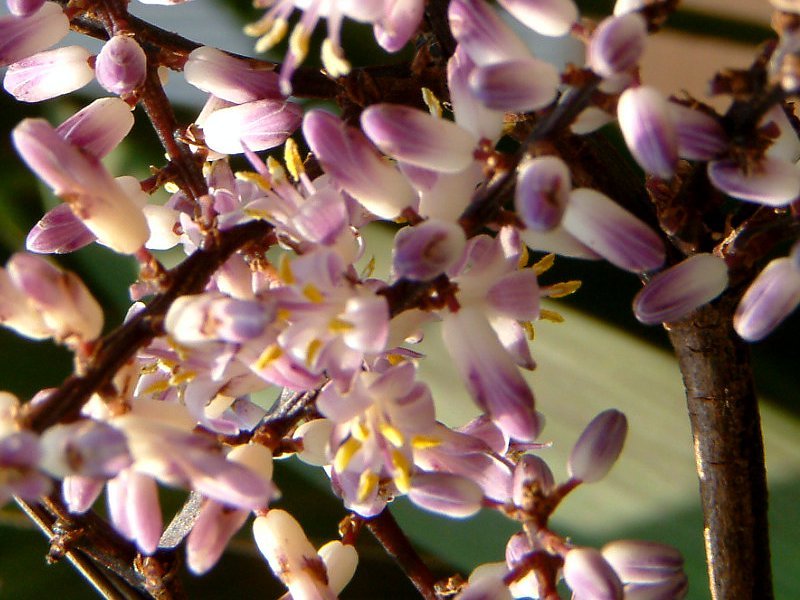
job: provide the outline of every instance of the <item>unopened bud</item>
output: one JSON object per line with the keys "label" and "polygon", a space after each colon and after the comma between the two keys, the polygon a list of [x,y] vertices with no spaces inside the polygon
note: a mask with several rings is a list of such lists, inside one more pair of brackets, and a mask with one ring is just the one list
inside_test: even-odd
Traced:
{"label": "unopened bud", "polygon": [[575,597],[588,600],[623,600],[623,587],[619,577],[609,563],[605,560],[600,552],[593,548],[575,548],[567,552],[564,562],[563,569],[564,579],[573,592]]}
{"label": "unopened bud", "polygon": [[646,172],[665,179],[672,177],[678,158],[678,141],[675,126],[672,121],[667,102],[660,92],[651,87],[642,86],[628,89],[620,96],[617,112],[620,127],[627,145],[636,160]]}
{"label": "unopened bud", "polygon": [[644,18],[636,13],[630,13],[620,16],[612,16],[603,20],[593,34],[587,49],[587,63],[597,74],[603,77],[610,77],[627,70],[636,65],[644,50],[647,33],[647,27]]}
{"label": "unopened bud", "polygon": [[466,240],[463,229],[458,224],[437,220],[429,220],[415,226],[401,229],[395,237],[393,253],[393,268],[396,276],[416,280],[429,280],[443,273],[460,259],[466,245]]}
{"label": "unopened bud", "polygon": [[134,38],[124,35],[116,35],[106,42],[97,57],[95,67],[97,81],[103,88],[112,93],[119,95],[130,94],[145,81],[147,66],[147,58],[143,50]]}
{"label": "unopened bud", "polygon": [[618,410],[610,409],[599,414],[589,423],[572,449],[568,462],[568,470],[570,477],[585,483],[592,483],[600,480],[608,473],[618,458],[624,444],[628,428],[626,416]]}
{"label": "unopened bud", "polygon": [[483,494],[481,487],[472,480],[456,475],[445,473],[419,473],[413,476],[409,493],[409,499],[417,505],[427,510],[455,518],[466,518],[475,514],[481,509]]}
{"label": "unopened bud", "polygon": [[555,487],[555,480],[552,472],[546,463],[538,456],[527,454],[522,456],[514,471],[513,482],[513,501],[516,506],[525,507],[528,503],[527,499],[533,495],[548,496]]}
{"label": "unopened bud", "polygon": [[39,53],[16,62],[9,66],[3,82],[4,88],[18,100],[25,102],[37,102],[53,98],[79,89],[94,79],[94,73],[88,63],[89,53],[86,49],[79,46],[69,46]]}

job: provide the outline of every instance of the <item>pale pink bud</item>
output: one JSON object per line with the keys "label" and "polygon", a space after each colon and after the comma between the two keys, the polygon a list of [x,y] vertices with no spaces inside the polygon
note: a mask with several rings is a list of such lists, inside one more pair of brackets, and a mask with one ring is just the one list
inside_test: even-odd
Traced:
{"label": "pale pink bud", "polygon": [[597,482],[604,477],[614,465],[622,450],[628,430],[627,420],[624,414],[611,408],[599,414],[587,425],[571,452],[568,462],[568,472],[571,478],[587,483]]}
{"label": "pale pink bud", "polygon": [[358,565],[358,554],[354,546],[335,540],[327,543],[318,549],[318,553],[325,565],[328,577],[329,586],[335,594],[339,594],[346,586],[352,578]]}
{"label": "pale pink bud", "polygon": [[67,119],[56,128],[56,132],[67,141],[101,159],[114,149],[125,138],[132,128],[134,123],[134,118],[129,105],[119,98],[99,98]]}
{"label": "pale pink bud", "polygon": [[330,463],[327,452],[327,448],[335,424],[330,419],[314,419],[301,424],[295,431],[294,437],[302,442],[302,450],[297,453],[297,457],[304,462],[316,466],[323,466]]}
{"label": "pale pink bud", "polygon": [[71,475],[64,478],[62,485],[62,495],[68,508],[71,513],[81,514],[89,510],[102,492],[105,486],[106,481],[78,475]]}
{"label": "pale pink bud", "polygon": [[678,141],[676,129],[671,117],[667,102],[655,88],[641,86],[627,89],[620,97],[617,112],[620,127],[628,147],[640,166],[648,173],[667,179],[673,175],[678,158]]}
{"label": "pale pink bud", "polygon": [[67,424],[58,424],[46,430],[41,437],[43,456],[40,465],[42,469],[57,478],[63,478],[69,475],[78,475],[95,479],[110,479],[130,465],[132,461],[124,434],[106,423],[83,420]]}
{"label": "pale pink bud", "polygon": [[379,104],[368,107],[361,115],[361,123],[364,133],[387,155],[413,165],[441,172],[452,173],[464,170],[473,160],[473,151],[478,143],[469,132],[454,123],[407,106],[387,104]]}
{"label": "pale pink bud", "polygon": [[573,0],[499,0],[500,5],[526,26],[536,32],[546,36],[559,37],[568,33],[578,17],[578,10]]}
{"label": "pale pink bud", "polygon": [[82,282],[74,273],[62,271],[39,256],[23,253],[16,253],[7,264],[7,270],[13,282],[26,296],[28,301],[40,312],[44,322],[56,339],[70,342],[78,340],[85,341],[96,339],[101,333],[103,321],[102,308]]}
{"label": "pale pink bud", "polygon": [[32,15],[37,11],[45,4],[45,0],[6,0],[6,4],[10,13],[15,16],[20,17],[24,17]]}
{"label": "pale pink bud", "polygon": [[571,178],[568,166],[559,158],[552,156],[543,156],[524,161],[518,168],[519,174],[515,191],[515,205],[517,213],[528,228],[538,231],[549,231],[560,223],[568,202],[571,189]]}
{"label": "pale pink bud", "polygon": [[272,66],[257,65],[234,57],[215,48],[205,46],[192,50],[184,67],[184,75],[188,83],[219,98],[238,104],[269,98],[282,99],[278,82],[278,75]]}
{"label": "pale pink bud", "polygon": [[443,273],[460,259],[466,245],[466,240],[463,229],[458,224],[435,220],[429,220],[415,226],[401,229],[395,237],[393,253],[393,269],[397,277],[403,277],[415,280],[429,280]]}
{"label": "pale pink bud", "polygon": [[[789,256],[771,261],[750,286],[742,298],[734,316],[734,329],[746,341],[759,341],[770,333],[787,317],[795,310],[800,302],[800,264]],[[795,255],[800,255],[800,244],[795,248]]]}
{"label": "pale pink bud", "polygon": [[130,94],[145,81],[147,66],[147,57],[140,45],[131,37],[124,35],[116,35],[106,42],[96,58],[95,71],[98,83],[109,92],[119,95]]}
{"label": "pale pink bud", "polygon": [[514,469],[513,484],[513,503],[518,506],[524,506],[527,497],[531,494],[549,495],[555,488],[555,480],[552,472],[546,463],[541,458],[527,453],[520,460]]}
{"label": "pale pink bud", "polygon": [[288,588],[294,598],[318,598],[324,600],[335,600],[335,594],[328,585],[327,576],[323,562],[307,538],[299,523],[287,511],[272,509],[264,516],[258,516],[253,523],[253,533],[256,544],[274,572]]}
{"label": "pale pink bud", "polygon": [[766,156],[753,164],[749,164],[745,171],[736,160],[728,159],[709,162],[707,170],[710,181],[713,185],[727,194],[735,198],[774,207],[783,207],[794,201],[800,194],[800,170],[794,163],[778,158]]}
{"label": "pale pink bud", "polygon": [[54,191],[68,202],[73,211],[102,243],[121,253],[130,254],[141,248],[149,236],[146,221],[140,208],[111,177],[96,157],[81,151],[63,139],[46,121],[39,119],[25,119],[13,130],[13,137],[16,148],[25,161]]}
{"label": "pale pink bud", "polygon": [[39,53],[9,65],[3,83],[5,89],[18,100],[26,102],[37,102],[75,91],[90,82],[94,77],[94,73],[88,62],[90,54],[86,49],[79,46],[69,46]]}
{"label": "pale pink bud", "polygon": [[602,555],[614,569],[624,583],[657,583],[661,581],[670,579],[677,575],[681,575],[683,571],[683,558],[678,550],[670,546],[655,542],[636,540],[618,540],[605,545],[602,549]]}
{"label": "pale pink bud", "polygon": [[[383,8],[378,12],[383,14],[374,26],[374,35],[378,44],[388,52],[392,53],[400,51],[415,33],[424,14],[424,3],[414,0],[396,0],[383,3]],[[379,7],[382,3],[376,3]]]}
{"label": "pale pink bud", "polygon": [[191,531],[187,537],[186,548],[187,564],[192,573],[199,575],[207,572],[215,565],[223,553],[228,543],[233,536],[244,524],[249,514],[248,510],[227,507],[213,500],[206,499],[199,511],[197,518]]}
{"label": "pale pink bud", "polygon": [[679,155],[683,158],[690,160],[710,160],[724,152],[728,145],[728,140],[724,130],[717,119],[701,110],[693,109],[674,102],[669,102],[668,107],[676,128]]}
{"label": "pale pink bud", "polygon": [[610,77],[618,73],[624,72],[637,64],[644,50],[647,33],[647,26],[643,17],[637,13],[631,13],[616,17],[606,17],[594,32],[587,48],[587,63],[597,74],[603,77]]}
{"label": "pale pink bud", "polygon": [[726,263],[723,259],[714,255],[704,253],[695,255],[655,275],[637,294],[633,302],[634,312],[638,320],[646,324],[654,324],[679,320],[697,308],[711,301],[724,291],[728,283],[728,275]]}
{"label": "pale pink bud", "polygon": [[155,480],[131,469],[127,469],[107,483],[107,495],[109,515],[114,526],[122,535],[135,542],[142,554],[151,555],[156,551],[163,528],[163,520],[158,497],[158,490]]}
{"label": "pale pink bud", "polygon": [[172,304],[165,318],[165,329],[178,343],[190,345],[201,344],[211,341],[224,341],[239,343],[258,337],[274,317],[275,309],[273,304],[229,298],[217,293],[206,293],[180,297]]}
{"label": "pale pink bud", "polygon": [[618,576],[599,551],[593,548],[575,548],[567,552],[564,562],[563,569],[564,578],[568,586],[572,589],[576,600],[623,600],[623,586]]}
{"label": "pale pink bud", "polygon": [[44,321],[41,314],[28,302],[25,293],[18,288],[5,269],[0,269],[0,324],[16,331],[22,335],[34,339],[44,339],[50,337],[52,333]]}
{"label": "pale pink bud", "polygon": [[410,500],[416,505],[433,512],[440,513],[453,518],[466,518],[475,514],[481,509],[483,496],[483,492],[480,486],[473,481],[464,477],[447,473],[417,473],[412,477],[411,488],[408,494]]}
{"label": "pale pink bud", "polygon": [[[61,6],[54,2],[45,2],[36,12],[23,16],[6,16],[0,17],[0,67],[5,66],[34,54],[51,46],[66,36],[69,31],[69,21]],[[28,10],[21,1],[18,9],[24,12]]]}
{"label": "pale pink bud", "polygon": [[546,107],[555,100],[557,89],[561,80],[558,70],[550,63],[534,58],[524,58],[478,67],[473,70],[469,78],[471,92],[484,103],[486,107],[496,111],[524,112],[533,111]]}
{"label": "pale pink bud", "polygon": [[202,125],[206,145],[213,150],[225,154],[235,154],[244,152],[243,143],[251,151],[265,150],[282,144],[300,125],[302,117],[302,110],[297,104],[269,99],[265,99],[216,110],[206,117]]}

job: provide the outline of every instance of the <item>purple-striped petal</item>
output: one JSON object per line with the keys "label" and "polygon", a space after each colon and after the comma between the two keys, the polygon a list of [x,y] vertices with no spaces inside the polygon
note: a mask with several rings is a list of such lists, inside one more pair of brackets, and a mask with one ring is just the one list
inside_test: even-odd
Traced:
{"label": "purple-striped petal", "polygon": [[75,216],[68,204],[59,204],[45,214],[42,218],[31,230],[26,239],[26,248],[32,252],[48,254],[53,253],[69,253],[84,247],[97,239],[95,235],[89,231],[80,219]]}
{"label": "purple-striped petal", "polygon": [[410,500],[422,508],[454,518],[465,518],[475,515],[481,508],[483,494],[481,487],[471,480],[461,476],[447,473],[418,473],[413,476],[411,482],[411,488],[408,494]]}
{"label": "purple-striped petal", "polygon": [[408,42],[417,30],[424,13],[424,3],[418,0],[392,0],[384,3],[380,20],[375,23],[374,30],[375,38],[379,45],[387,51],[392,53],[400,51]]}
{"label": "purple-striped petal", "polygon": [[87,62],[90,56],[88,50],[79,46],[69,46],[39,53],[14,63],[8,67],[3,82],[4,88],[18,100],[25,102],[38,102],[72,92],[84,86],[94,78],[94,72]]}
{"label": "purple-striped petal", "polygon": [[559,37],[567,34],[578,17],[578,10],[573,0],[498,0],[501,6],[527,27],[545,36]]}
{"label": "purple-striped petal", "polygon": [[800,302],[800,266],[789,256],[771,261],[750,286],[740,302],[734,317],[734,329],[746,341],[757,341],[767,336],[790,314],[795,310]]}
{"label": "purple-striped petal", "polygon": [[601,193],[587,188],[581,188],[572,191],[563,222],[564,228],[582,243],[616,266],[634,272],[644,272],[658,268],[663,264],[665,257],[665,249],[660,237],[648,226]]}
{"label": "purple-striped petal", "polygon": [[520,165],[515,192],[515,207],[525,226],[536,231],[550,231],[560,223],[568,202],[571,189],[571,178],[568,166],[559,158],[552,156],[545,156],[527,160]]}
{"label": "purple-striped petal", "polygon": [[657,274],[637,294],[633,302],[634,313],[639,321],[648,324],[677,321],[704,304],[708,303],[724,291],[728,283],[727,267],[723,259],[711,254],[697,254]]}
{"label": "purple-striped petal", "polygon": [[215,48],[203,46],[191,51],[184,67],[184,75],[188,83],[215,96],[236,104],[241,104],[263,99],[282,99],[278,82],[278,75],[271,66],[256,65],[241,59],[236,58]]}
{"label": "purple-striped petal", "polygon": [[617,111],[619,124],[627,145],[636,160],[646,172],[667,179],[673,175],[678,158],[678,140],[675,126],[672,121],[667,102],[660,92],[651,87],[642,86],[628,89],[620,96]]}
{"label": "purple-striped petal", "polygon": [[674,102],[669,102],[668,107],[671,117],[675,124],[678,142],[678,152],[681,157],[690,160],[710,160],[724,152],[728,145],[728,140],[724,130],[717,119],[700,110],[690,108]]}
{"label": "purple-striped petal", "polygon": [[644,50],[647,33],[647,25],[643,17],[637,13],[630,13],[620,16],[611,16],[604,19],[593,33],[587,48],[587,64],[599,75],[603,77],[610,77],[618,73],[626,71],[637,64]]}
{"label": "purple-striped petal", "polygon": [[130,94],[145,81],[147,65],[146,54],[134,38],[126,35],[115,35],[105,43],[96,58],[95,69],[95,75],[99,84],[109,92],[119,95]]}
{"label": "purple-striped petal", "polygon": [[709,178],[714,186],[731,196],[738,199],[776,207],[785,206],[795,200],[800,194],[800,169],[792,163],[781,159],[766,156],[754,164],[749,165],[745,172],[736,161],[730,159],[710,162],[707,169]]}
{"label": "purple-striped petal", "polygon": [[118,98],[99,98],[67,119],[56,128],[56,132],[67,141],[98,158],[102,158],[114,149],[125,138],[132,128],[134,123],[134,118],[130,105]]}
{"label": "purple-striped petal", "polygon": [[416,166],[447,173],[455,173],[463,170],[473,161],[473,151],[478,143],[471,134],[454,123],[407,106],[387,104],[377,104],[369,107],[361,113],[361,124],[364,132],[386,155]]}
{"label": "purple-striped petal", "polygon": [[576,600],[623,600],[623,588],[619,578],[609,564],[603,557],[599,551],[593,548],[574,548],[566,554],[563,567],[563,577],[575,595]]}
{"label": "purple-striped petal", "polygon": [[554,101],[561,78],[558,70],[550,63],[534,58],[524,58],[474,68],[469,79],[470,90],[489,108],[498,111],[525,112],[541,109]]}
{"label": "purple-striped petal", "polygon": [[431,219],[415,226],[401,229],[395,237],[393,252],[393,271],[397,277],[415,280],[429,280],[443,273],[460,259],[466,246],[466,240],[463,229],[455,223]]}
{"label": "purple-striped petal", "polygon": [[0,17],[0,68],[30,56],[51,46],[65,37],[69,31],[69,20],[61,6],[54,2],[46,2],[35,12],[25,17],[9,15]]}
{"label": "purple-striped petal", "polygon": [[605,477],[616,462],[621,452],[626,438],[628,427],[627,420],[624,414],[619,411],[611,409],[603,412],[596,416],[587,426],[572,449],[568,462],[568,472],[571,477],[586,483],[594,483]]}
{"label": "purple-striped petal", "polygon": [[281,144],[299,127],[302,117],[302,110],[297,104],[269,99],[264,99],[214,111],[205,120],[202,126],[206,144],[211,149],[224,154],[235,154],[244,152],[243,143],[252,151],[258,151],[272,148]]}
{"label": "purple-striped petal", "polygon": [[461,48],[477,65],[482,66],[510,60],[530,58],[530,54],[527,47],[512,30],[489,5],[481,0],[451,0],[449,7],[449,19],[452,33]]}
{"label": "purple-striped petal", "polygon": [[615,570],[624,583],[657,583],[671,578],[682,573],[684,561],[679,551],[673,547],[656,542],[637,540],[618,540],[605,545],[601,551],[603,556]]}

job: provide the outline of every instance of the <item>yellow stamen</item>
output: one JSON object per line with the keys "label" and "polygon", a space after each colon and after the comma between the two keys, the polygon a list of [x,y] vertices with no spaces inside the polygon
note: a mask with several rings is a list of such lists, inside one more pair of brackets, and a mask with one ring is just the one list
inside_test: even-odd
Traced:
{"label": "yellow stamen", "polygon": [[303,163],[300,156],[297,144],[292,138],[288,138],[285,143],[284,148],[284,161],[289,172],[295,181],[299,180],[300,174],[304,173]]}
{"label": "yellow stamen", "polygon": [[541,275],[552,267],[554,263],[555,259],[555,254],[552,253],[545,256],[534,264],[532,268],[537,276]]}
{"label": "yellow stamen", "polygon": [[291,268],[290,260],[286,254],[282,254],[279,259],[278,272],[279,277],[285,284],[290,285],[296,282]]}
{"label": "yellow stamen", "polygon": [[423,100],[429,110],[430,114],[438,118],[442,118],[442,107],[441,103],[433,91],[428,88],[423,87],[421,91]]}
{"label": "yellow stamen", "polygon": [[235,178],[240,181],[243,181],[255,184],[261,189],[268,192],[272,187],[270,182],[262,175],[258,173],[250,171],[239,171],[235,173]]}
{"label": "yellow stamen", "polygon": [[360,442],[364,442],[368,439],[370,432],[369,428],[362,421],[358,421],[353,425],[351,427],[351,436]]}
{"label": "yellow stamen", "polygon": [[524,322],[520,322],[526,334],[527,338],[532,342],[535,338],[535,326],[529,321]]}
{"label": "yellow stamen", "polygon": [[378,475],[368,470],[361,473],[359,480],[359,484],[357,493],[358,501],[363,502],[370,496],[377,486],[379,481]]}
{"label": "yellow stamen", "polygon": [[392,366],[395,366],[402,363],[405,359],[406,358],[401,355],[397,354],[389,354],[386,358]]}
{"label": "yellow stamen", "polygon": [[276,320],[283,321],[288,321],[291,317],[291,311],[285,308],[279,308],[276,312]]}
{"label": "yellow stamen", "polygon": [[362,443],[351,437],[338,448],[334,458],[333,464],[334,470],[341,473],[345,470],[355,454],[359,451],[362,445]]}
{"label": "yellow stamen", "polygon": [[350,72],[351,68],[350,63],[346,59],[340,47],[336,46],[330,39],[326,38],[323,42],[321,50],[321,57],[324,68],[330,77],[335,78],[346,75]]}
{"label": "yellow stamen", "polygon": [[411,479],[410,472],[411,471],[409,462],[406,457],[399,451],[396,450],[392,452],[392,461],[396,471],[393,476],[395,484],[401,493],[408,493],[411,487],[410,480]]}
{"label": "yellow stamen", "polygon": [[417,435],[412,438],[411,443],[412,447],[420,450],[437,447],[441,444],[441,440],[431,437],[427,436]]}
{"label": "yellow stamen", "polygon": [[169,380],[169,384],[176,386],[187,382],[192,380],[196,377],[197,373],[194,371],[186,371],[182,372],[174,373]]}
{"label": "yellow stamen", "polygon": [[266,165],[273,180],[277,184],[283,183],[287,180],[286,173],[284,169],[278,161],[272,156],[267,157]]}
{"label": "yellow stamen", "polygon": [[288,30],[288,23],[286,19],[278,19],[271,23],[266,23],[262,25],[256,23],[249,25],[244,28],[245,33],[250,36],[261,35],[255,45],[256,52],[265,52],[273,47],[284,38]]}
{"label": "yellow stamen", "polygon": [[272,220],[272,215],[268,211],[249,208],[243,210],[244,214],[255,219],[260,220]]}
{"label": "yellow stamen", "polygon": [[306,353],[306,364],[310,367],[312,365],[315,358],[322,346],[322,342],[317,339],[313,339],[308,345]]}
{"label": "yellow stamen", "polygon": [[540,310],[539,318],[543,320],[547,320],[556,323],[561,323],[565,320],[563,316],[558,312],[545,309]]}
{"label": "yellow stamen", "polygon": [[529,252],[527,246],[523,245],[518,262],[518,269],[522,269],[526,267],[529,259]]}
{"label": "yellow stamen", "polygon": [[282,356],[283,352],[281,348],[275,344],[272,344],[264,350],[255,363],[256,370],[262,370],[267,368],[270,364],[281,356]]}
{"label": "yellow stamen", "polygon": [[380,427],[380,431],[384,438],[397,448],[402,447],[405,441],[404,435],[396,428],[388,423],[383,423]]}
{"label": "yellow stamen", "polygon": [[367,264],[362,271],[361,276],[362,279],[366,278],[370,278],[373,274],[375,270],[376,266],[376,261],[374,255],[370,259]]}
{"label": "yellow stamen", "polygon": [[142,392],[144,395],[158,393],[166,390],[171,386],[167,380],[160,380],[155,382],[150,385]]}
{"label": "yellow stamen", "polygon": [[309,48],[310,38],[310,34],[305,27],[299,24],[293,29],[289,39],[289,51],[295,56],[298,63],[303,61],[307,55]]}
{"label": "yellow stamen", "polygon": [[354,329],[355,326],[353,324],[343,320],[339,318],[334,318],[329,321],[328,327],[330,331],[338,333],[342,333]]}
{"label": "yellow stamen", "polygon": [[571,294],[578,290],[581,286],[581,281],[577,280],[570,281],[562,282],[546,287],[547,296],[551,298],[561,298]]}
{"label": "yellow stamen", "polygon": [[307,283],[303,288],[302,292],[304,296],[314,303],[320,303],[324,301],[324,297],[318,288],[312,283]]}

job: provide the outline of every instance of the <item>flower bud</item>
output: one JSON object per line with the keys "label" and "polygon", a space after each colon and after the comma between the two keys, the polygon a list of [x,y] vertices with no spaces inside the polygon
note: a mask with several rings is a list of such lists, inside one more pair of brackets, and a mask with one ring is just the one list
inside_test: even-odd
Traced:
{"label": "flower bud", "polygon": [[406,227],[400,230],[395,237],[393,252],[393,270],[397,277],[423,281],[432,279],[444,272],[460,259],[466,245],[466,240],[463,229],[458,224],[437,220],[429,220],[414,226]]}
{"label": "flower bud", "polygon": [[563,571],[564,578],[567,584],[572,590],[576,598],[596,600],[623,600],[623,586],[618,576],[599,551],[593,548],[575,548],[568,551],[564,560]]}
{"label": "flower bud", "polygon": [[568,472],[571,478],[587,483],[597,482],[607,474],[613,466],[620,454],[625,441],[628,427],[625,415],[617,410],[611,409],[599,414],[589,423],[572,449],[568,462]]}
{"label": "flower bud", "polygon": [[672,177],[678,158],[678,141],[675,126],[671,118],[667,102],[659,92],[653,88],[644,86],[627,89],[619,98],[617,113],[620,127],[627,145],[636,160],[647,173],[666,179]]}
{"label": "flower bud", "polygon": [[524,58],[478,67],[473,70],[469,78],[469,85],[472,92],[488,108],[496,111],[523,112],[533,111],[546,107],[555,100],[558,87],[561,81],[560,74],[553,64],[535,58]]}
{"label": "flower bud", "polygon": [[644,583],[657,583],[672,578],[683,573],[683,559],[677,549],[661,543],[637,540],[618,540],[605,545],[601,551],[604,558],[613,568],[623,582]]}
{"label": "flower bud", "polygon": [[71,475],[64,478],[62,485],[62,495],[66,505],[71,513],[76,514],[82,514],[89,510],[102,492],[105,486],[106,481],[78,475]]}
{"label": "flower bud", "polygon": [[73,115],[56,128],[56,132],[65,140],[98,158],[102,158],[114,149],[125,138],[132,128],[134,123],[134,118],[129,105],[119,98],[99,98]]}
{"label": "flower bud", "polygon": [[199,575],[208,572],[217,562],[222,555],[229,541],[244,524],[249,514],[248,510],[229,508],[213,500],[206,499],[199,511],[195,522],[187,538],[186,545],[187,566],[192,573]]}
{"label": "flower bud", "polygon": [[180,297],[172,304],[165,318],[165,330],[180,343],[190,345],[201,344],[211,341],[223,341],[239,343],[258,337],[274,316],[275,309],[274,305],[255,301],[237,300],[213,293],[205,293]]}
{"label": "flower bud", "polygon": [[300,125],[302,117],[302,110],[297,104],[269,99],[265,99],[216,110],[206,117],[202,125],[206,145],[211,149],[224,154],[235,154],[244,152],[243,143],[251,151],[259,151],[275,147],[283,143]]}
{"label": "flower bud", "polygon": [[98,83],[105,89],[114,94],[121,95],[130,94],[138,87],[144,83],[147,67],[147,57],[143,50],[134,38],[124,35],[115,35],[104,44],[96,59],[95,72]]}
{"label": "flower bud", "polygon": [[5,269],[0,269],[0,324],[16,331],[21,335],[34,339],[44,339],[50,337],[52,333],[44,321],[41,314],[28,302],[25,293],[17,287]]}
{"label": "flower bud", "polygon": [[118,430],[102,422],[86,421],[80,421],[73,423],[56,425],[48,429],[41,437],[43,453],[41,468],[57,478],[63,478],[69,475],[77,475],[100,480],[111,478],[130,465],[132,461],[124,434]]}
{"label": "flower bud", "polygon": [[538,231],[550,231],[560,223],[568,202],[571,189],[571,179],[569,169],[561,159],[553,156],[544,156],[524,161],[519,167],[519,174],[515,191],[515,206],[518,214],[528,228]]}
{"label": "flower bud", "polygon": [[86,49],[79,46],[69,46],[39,53],[11,64],[6,71],[3,84],[5,89],[18,100],[25,102],[38,102],[72,92],[84,86],[94,78],[94,72],[88,63],[89,53]]}
{"label": "flower bud", "polygon": [[523,507],[528,504],[527,499],[532,495],[548,496],[555,488],[555,480],[552,472],[546,463],[538,456],[527,454],[520,459],[514,470],[513,481],[513,501],[516,506]]}
{"label": "flower bud", "polygon": [[704,253],[695,255],[657,274],[637,294],[633,302],[634,313],[639,321],[646,324],[653,324],[676,321],[687,315],[692,311],[714,299],[726,289],[728,282],[727,266],[723,259],[711,254]]}
{"label": "flower bud", "polygon": [[[46,49],[59,41],[66,36],[69,31],[69,21],[61,6],[54,2],[45,2],[41,7],[33,13],[17,16],[11,15],[0,17],[0,67],[6,66]],[[31,4],[21,1],[16,4],[17,11],[26,13],[39,3],[33,0]]]}
{"label": "flower bud", "polygon": [[481,508],[483,493],[479,485],[469,479],[456,475],[445,473],[418,473],[413,476],[408,494],[410,500],[424,509],[454,518],[467,518],[477,513]]}
{"label": "flower bud", "polygon": [[[736,332],[746,341],[759,341],[770,333],[790,314],[800,305],[800,263],[791,257],[773,259],[756,278],[745,293],[738,306],[733,321]],[[799,255],[798,249],[797,245],[794,254]]]}
{"label": "flower bud", "polygon": [[647,33],[647,26],[643,17],[637,13],[630,13],[618,17],[612,16],[603,20],[593,34],[587,48],[587,62],[590,68],[602,77],[611,77],[619,73],[626,71],[637,64],[644,50]]}
{"label": "flower bud", "polygon": [[278,82],[278,76],[273,67],[257,66],[232,56],[215,48],[203,46],[191,51],[184,67],[184,75],[188,83],[219,98],[238,104],[271,98],[278,100],[282,100]]}
{"label": "flower bud", "polygon": [[55,338],[70,343],[77,341],[88,341],[96,339],[101,333],[103,322],[103,312],[101,307],[78,277],[74,273],[62,271],[39,256],[23,253],[16,253],[7,264],[8,273],[15,286],[25,294],[27,301],[39,311],[46,326]]}
{"label": "flower bud", "polygon": [[358,565],[358,553],[353,545],[345,544],[337,540],[326,543],[318,549],[318,553],[325,565],[328,577],[328,583],[334,594],[339,594],[346,586],[352,578]]}

